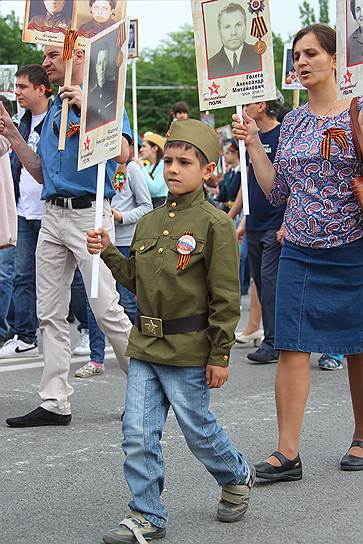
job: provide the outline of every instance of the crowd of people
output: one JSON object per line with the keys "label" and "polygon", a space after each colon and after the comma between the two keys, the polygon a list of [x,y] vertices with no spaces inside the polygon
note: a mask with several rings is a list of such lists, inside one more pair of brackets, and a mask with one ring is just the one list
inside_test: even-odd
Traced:
{"label": "crowd of people", "polygon": [[[77,171],[78,136],[66,140],[65,152],[57,150],[62,99],[70,98],[69,123],[78,123],[82,104],[83,51],[73,51],[72,85],[64,86],[65,66],[61,47],[45,46],[43,66],[27,65],[17,70],[15,94],[25,113],[17,127],[12,120],[11,102],[0,96],[0,151],[1,155],[0,210],[5,202],[16,202],[17,236],[8,233],[0,253],[0,359],[39,356],[38,329],[42,338],[44,366],[39,392],[41,405],[24,415],[6,419],[9,427],[64,426],[71,422],[71,397],[73,389],[68,380],[71,358],[69,319],[77,317],[81,339],[72,354],[91,357],[74,375],[81,379],[99,376],[104,370],[106,337],[111,345],[127,383],[123,429],[126,479],[131,491],[130,514],[103,538],[106,544],[141,542],[165,537],[168,514],[161,498],[165,479],[160,439],[169,409],[173,409],[189,447],[223,489],[216,515],[221,522],[238,522],[247,510],[255,477],[275,481],[294,481],[302,478],[299,438],[309,389],[310,353],[320,353],[319,367],[325,370],[341,369],[343,357],[347,358],[355,425],[352,444],[340,462],[343,470],[363,470],[363,352],[361,316],[363,309],[363,232],[360,206],[349,184],[361,169],[351,127],[351,100],[337,102],[335,76],[336,32],[323,24],[302,28],[293,41],[294,66],[308,92],[308,103],[287,113],[280,91],[275,100],[245,105],[242,119],[233,115],[233,138],[221,143],[215,130],[189,116],[188,105],[181,101],[173,105],[164,135],[145,131],[141,143],[132,132],[126,111],[123,117],[121,154],[107,162],[102,227],[94,231],[97,167]],[[277,363],[276,400],[279,434],[278,449],[254,467],[234,445],[209,408],[210,390],[226,383],[231,350],[235,342],[244,347],[257,347],[246,356],[252,364]],[[244,216],[238,140],[246,141],[251,215]],[[90,298],[92,255],[101,253],[98,298]],[[243,331],[236,333],[243,295],[250,289],[250,315]],[[321,152],[324,140],[336,126],[344,132],[346,140],[330,139],[329,155]],[[12,218],[1,214],[2,230],[10,233]],[[358,127],[363,130],[363,101],[358,99]],[[140,159],[133,158],[132,146],[140,146]],[[59,85],[59,95],[52,97],[52,85]]]}

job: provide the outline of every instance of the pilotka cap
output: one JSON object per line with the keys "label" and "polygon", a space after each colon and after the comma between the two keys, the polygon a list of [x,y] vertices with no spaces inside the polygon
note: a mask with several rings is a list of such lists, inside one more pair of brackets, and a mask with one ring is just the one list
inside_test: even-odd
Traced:
{"label": "pilotka cap", "polygon": [[203,122],[193,119],[187,119],[183,120],[174,120],[171,125],[169,133],[166,143],[175,141],[179,141],[191,144],[201,151],[206,157],[209,163],[210,162],[218,163],[220,152],[219,139],[216,131]]}

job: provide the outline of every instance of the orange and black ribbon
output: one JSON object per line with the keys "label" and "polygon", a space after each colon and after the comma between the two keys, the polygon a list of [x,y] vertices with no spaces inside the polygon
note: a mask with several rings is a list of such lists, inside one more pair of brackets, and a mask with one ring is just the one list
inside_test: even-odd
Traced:
{"label": "orange and black ribbon", "polygon": [[252,36],[258,39],[261,39],[266,33],[267,35],[268,29],[266,23],[263,16],[258,16],[254,18],[253,18],[252,22],[251,33]]}
{"label": "orange and black ribbon", "polygon": [[73,120],[70,124],[68,129],[66,133],[67,138],[70,139],[76,134],[80,132],[80,124],[76,123],[74,123]]}
{"label": "orange and black ribbon", "polygon": [[63,53],[63,61],[65,62],[71,59],[72,57],[74,46],[75,48],[76,41],[78,37],[78,32],[75,30],[67,30],[65,35]]}
{"label": "orange and black ribbon", "polygon": [[[188,254],[179,254],[178,262],[177,265],[176,270],[185,270],[187,267],[190,261],[191,257],[190,253]],[[188,235],[193,237],[193,232],[189,231],[185,231],[184,235]]]}
{"label": "orange and black ribbon", "polygon": [[321,154],[324,159],[329,160],[331,154],[331,150],[332,140],[336,141],[339,146],[344,150],[347,150],[349,146],[345,130],[344,129],[330,128],[325,131],[324,134],[325,137],[322,142],[321,147]]}

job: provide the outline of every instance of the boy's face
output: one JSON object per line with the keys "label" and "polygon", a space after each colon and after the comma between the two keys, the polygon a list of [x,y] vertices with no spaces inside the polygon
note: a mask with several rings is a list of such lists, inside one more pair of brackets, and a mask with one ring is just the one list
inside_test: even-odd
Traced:
{"label": "boy's face", "polygon": [[164,178],[171,194],[176,195],[181,195],[195,191],[207,180],[211,177],[216,167],[215,163],[210,163],[206,166],[202,167],[193,149],[186,150],[186,149],[174,147],[167,147],[164,154]]}

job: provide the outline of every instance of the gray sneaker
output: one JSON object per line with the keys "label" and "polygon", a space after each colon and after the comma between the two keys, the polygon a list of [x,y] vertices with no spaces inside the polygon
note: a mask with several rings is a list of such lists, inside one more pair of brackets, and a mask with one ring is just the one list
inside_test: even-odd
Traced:
{"label": "gray sneaker", "polygon": [[164,538],[166,534],[166,529],[157,527],[153,525],[147,520],[144,517],[141,513],[134,511],[121,521],[119,528],[112,530],[103,537],[104,544],[133,544],[137,543],[142,544],[147,544],[148,541]]}
{"label": "gray sneaker", "polygon": [[103,363],[102,365],[98,364],[94,361],[91,361],[86,364],[77,370],[75,372],[75,377],[82,378],[87,378],[102,374],[104,372]]}
{"label": "gray sneaker", "polygon": [[250,475],[246,483],[238,485],[226,485],[222,487],[222,496],[218,506],[217,515],[217,519],[222,522],[229,523],[240,521],[243,516],[246,512],[248,508],[251,490],[254,484],[256,475],[254,466],[250,466]]}

